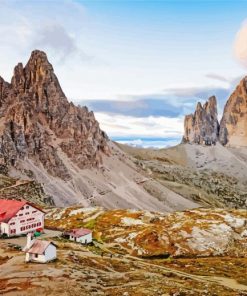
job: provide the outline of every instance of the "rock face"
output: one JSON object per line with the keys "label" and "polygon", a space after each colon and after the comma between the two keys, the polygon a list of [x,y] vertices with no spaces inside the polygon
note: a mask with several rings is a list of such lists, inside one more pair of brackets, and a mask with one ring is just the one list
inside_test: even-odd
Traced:
{"label": "rock face", "polygon": [[247,76],[241,80],[239,84],[228,100],[225,106],[223,116],[220,125],[220,130],[219,137],[220,141],[223,145],[238,146],[247,146]]}
{"label": "rock face", "polygon": [[98,166],[101,162],[102,153],[109,153],[106,134],[100,129],[97,121],[95,120],[93,112],[89,112],[86,107],[77,107],[73,103],[69,103],[60,86],[52,66],[49,62],[45,53],[37,50],[32,52],[30,59],[25,67],[20,63],[15,67],[13,77],[10,84],[6,82],[0,77],[0,164],[16,166],[19,159],[25,159],[30,158],[42,165],[51,175],[59,177],[65,180],[70,179],[70,175],[60,154],[64,153],[68,156],[70,160],[80,168],[88,168]]}
{"label": "rock face", "polygon": [[184,125],[184,133],[183,142],[196,143],[201,144],[205,144],[210,145],[216,143],[218,138],[219,130],[219,125],[217,117],[217,106],[216,97],[212,95],[206,103],[202,106],[200,102],[197,105],[195,113],[185,116]]}
{"label": "rock face", "polygon": [[247,75],[241,81],[229,98],[224,108],[223,116],[219,126],[217,118],[217,106],[216,99],[213,95],[203,107],[199,102],[197,106],[195,113],[185,116],[184,127],[184,133],[183,142],[203,144],[210,144],[214,143],[218,140],[222,145],[233,146],[247,146]]}

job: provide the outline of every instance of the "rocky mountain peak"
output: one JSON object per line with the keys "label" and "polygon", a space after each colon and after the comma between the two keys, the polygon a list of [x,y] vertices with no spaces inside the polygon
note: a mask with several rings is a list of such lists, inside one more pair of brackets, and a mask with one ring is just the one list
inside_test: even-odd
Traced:
{"label": "rocky mountain peak", "polygon": [[208,100],[203,106],[200,102],[198,102],[194,114],[192,114],[185,116],[184,124],[184,128],[185,134],[184,132],[183,142],[198,143],[200,144],[204,143],[210,145],[216,142],[218,138],[219,126],[217,115],[217,104],[216,97],[212,95]]}
{"label": "rocky mountain peak", "polygon": [[38,50],[33,51],[29,60],[25,67],[20,63],[14,68],[14,72],[10,85],[0,78],[0,114],[1,118],[0,129],[0,162],[7,165],[17,165],[20,159],[31,159],[40,164],[51,174],[65,179],[69,179],[70,175],[66,168],[62,155],[65,153],[75,165],[81,168],[87,168],[97,166],[102,162],[102,153],[109,154],[106,134],[101,130],[97,121],[95,120],[93,112],[89,112],[86,107],[77,107],[73,103],[69,103],[61,88],[52,66],[49,62],[45,53]]}
{"label": "rocky mountain peak", "polygon": [[219,137],[220,141],[223,145],[238,146],[247,146],[247,75],[239,83],[234,91],[229,98],[225,106],[222,119],[220,125],[220,132]]}

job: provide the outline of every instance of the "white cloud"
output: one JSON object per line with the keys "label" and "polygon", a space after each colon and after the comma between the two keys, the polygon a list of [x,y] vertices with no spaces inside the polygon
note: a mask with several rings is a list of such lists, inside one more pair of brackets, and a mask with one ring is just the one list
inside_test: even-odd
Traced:
{"label": "white cloud", "polygon": [[60,52],[63,58],[71,54],[76,53],[77,49],[76,43],[74,39],[66,30],[61,24],[57,23],[53,23],[45,24],[44,26],[37,31],[37,37],[35,41],[34,39],[34,46],[38,48],[49,48],[56,51]]}
{"label": "white cloud", "polygon": [[247,67],[247,22],[245,21],[237,33],[235,38],[234,47],[234,54],[239,63],[246,67]]}
{"label": "white cloud", "polygon": [[[119,143],[124,144],[130,145],[128,146],[147,148],[154,148],[159,149],[167,147],[174,146],[180,143],[181,142],[181,138],[177,138],[179,139],[125,139],[123,140],[119,139],[115,140]],[[113,139],[114,141],[114,138]]]}
{"label": "white cloud", "polygon": [[150,137],[171,138],[175,138],[182,137],[183,131],[183,118],[181,117],[176,118],[160,117],[153,117],[153,116],[137,118],[136,117],[126,116],[115,114],[97,113],[96,111],[95,116],[100,123],[101,128],[107,132],[110,137],[137,137],[135,138]]}
{"label": "white cloud", "polygon": [[211,79],[223,82],[229,83],[230,81],[231,80],[221,75],[214,73],[209,73],[205,75],[206,77]]}

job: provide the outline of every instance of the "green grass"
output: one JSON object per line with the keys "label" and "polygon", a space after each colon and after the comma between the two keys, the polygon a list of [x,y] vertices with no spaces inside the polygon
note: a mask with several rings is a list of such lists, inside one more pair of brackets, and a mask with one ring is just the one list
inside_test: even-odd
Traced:
{"label": "green grass", "polygon": [[94,229],[96,222],[96,220],[94,219],[90,220],[83,226],[85,227],[92,230]]}

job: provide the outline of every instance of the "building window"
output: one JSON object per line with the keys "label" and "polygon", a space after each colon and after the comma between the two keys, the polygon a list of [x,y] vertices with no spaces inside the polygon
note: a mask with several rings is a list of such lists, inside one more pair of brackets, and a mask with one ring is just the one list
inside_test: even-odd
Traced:
{"label": "building window", "polygon": [[10,225],[15,225],[15,222],[11,222]]}
{"label": "building window", "polygon": [[20,220],[20,223],[24,223],[26,221],[24,220]]}
{"label": "building window", "polygon": [[32,213],[36,213],[37,211],[38,210],[34,210],[33,212],[32,210]]}
{"label": "building window", "polygon": [[16,229],[11,229],[11,234],[15,234],[16,233]]}
{"label": "building window", "polygon": [[35,254],[35,258],[38,258],[38,254]]}
{"label": "building window", "polygon": [[26,209],[30,208],[28,207],[30,206],[26,206]]}
{"label": "building window", "polygon": [[27,212],[24,214],[28,215],[31,213]]}
{"label": "building window", "polygon": [[23,214],[21,213],[17,216],[23,216]]}

